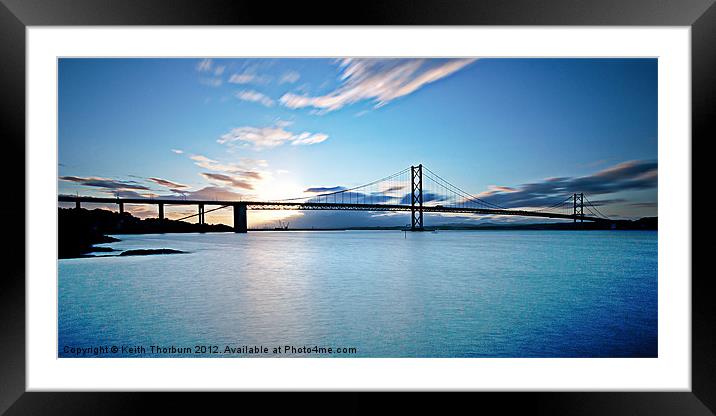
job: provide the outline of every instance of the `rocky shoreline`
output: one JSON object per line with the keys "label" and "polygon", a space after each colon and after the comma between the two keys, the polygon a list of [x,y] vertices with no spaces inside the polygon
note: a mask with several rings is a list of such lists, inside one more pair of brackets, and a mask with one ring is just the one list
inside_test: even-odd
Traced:
{"label": "rocky shoreline", "polygon": [[[118,250],[107,247],[93,247],[90,252],[77,257],[75,258],[114,257],[140,256],[155,255],[178,254],[185,254],[189,252],[173,249],[164,248],[156,249],[144,249]],[[109,252],[119,252],[119,254],[93,254],[96,253],[107,253]]]}
{"label": "rocky shoreline", "polygon": [[121,213],[100,209],[89,210],[85,209],[70,209],[58,208],[58,259],[94,257],[125,256],[174,254],[185,253],[181,251],[168,248],[154,249],[126,250],[119,254],[103,254],[95,255],[91,253],[109,253],[119,251],[109,247],[95,247],[96,244],[112,243],[120,240],[107,234],[141,234],[164,233],[217,232],[225,232],[234,231],[231,227],[221,224],[195,224],[172,220],[144,219],[137,218],[128,213]]}

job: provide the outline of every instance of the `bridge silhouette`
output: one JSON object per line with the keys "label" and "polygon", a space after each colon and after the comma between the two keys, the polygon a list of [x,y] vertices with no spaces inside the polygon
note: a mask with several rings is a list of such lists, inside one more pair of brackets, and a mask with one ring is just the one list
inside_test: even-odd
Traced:
{"label": "bridge silhouette", "polygon": [[[84,203],[118,204],[120,214],[124,212],[124,204],[143,204],[158,205],[158,219],[164,220],[164,206],[169,205],[196,205],[199,212],[179,219],[184,220],[198,216],[198,224],[205,224],[205,213],[227,208],[233,208],[234,232],[247,233],[247,210],[324,210],[381,211],[411,212],[411,231],[424,231],[424,213],[453,213],[547,218],[594,222],[609,221],[583,193],[574,192],[545,198],[539,209],[531,210],[508,208],[469,194],[420,164],[366,184],[351,188],[312,188],[311,195],[285,199],[265,201],[235,200],[194,200],[177,197],[151,198],[120,198],[61,195],[57,198],[59,202],[74,202],[77,209]],[[207,211],[205,206],[219,206]],[[585,209],[592,215],[585,215]]]}

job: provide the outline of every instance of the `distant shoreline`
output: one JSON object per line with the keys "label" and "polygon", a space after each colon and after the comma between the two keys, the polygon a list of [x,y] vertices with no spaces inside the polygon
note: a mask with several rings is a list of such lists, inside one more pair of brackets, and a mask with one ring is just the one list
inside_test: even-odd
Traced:
{"label": "distant shoreline", "polygon": [[[446,231],[516,231],[520,230],[545,231],[658,231],[657,229],[647,228],[624,228],[620,229],[596,228],[582,228],[576,227],[568,228],[564,227],[560,228],[556,227],[555,228],[547,227],[551,224],[532,224],[535,225],[531,227],[517,226],[499,226],[455,227],[443,227],[439,226],[426,228],[421,232]],[[390,227],[345,227],[343,228],[293,228],[284,230],[264,229],[248,229],[249,232],[288,232],[297,231],[304,232],[308,231],[312,232],[341,231],[402,231],[413,232],[412,230],[404,228]]]}
{"label": "distant shoreline", "polygon": [[[58,208],[58,258],[69,258],[97,257],[89,253],[115,251],[105,247],[95,247],[95,245],[120,241],[110,235],[200,233],[223,232],[233,232],[233,228],[223,224],[194,224],[168,219],[160,220],[156,218],[142,219],[135,217],[128,213],[121,213],[100,209],[89,210],[85,209]],[[633,221],[629,220],[619,220],[607,223],[572,222],[530,224],[479,224],[475,225],[457,224],[446,224],[426,227],[424,232],[445,231],[551,230],[647,230],[654,231],[658,229],[658,217],[649,217]],[[260,228],[249,229],[250,232],[272,231],[276,232],[295,231],[370,231],[410,231],[404,226],[378,226],[374,227],[304,228],[282,229]]]}

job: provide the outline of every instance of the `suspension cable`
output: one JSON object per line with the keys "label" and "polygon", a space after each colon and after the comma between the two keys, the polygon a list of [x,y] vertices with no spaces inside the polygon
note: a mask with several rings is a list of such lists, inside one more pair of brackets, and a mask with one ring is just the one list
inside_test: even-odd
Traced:
{"label": "suspension cable", "polygon": [[551,206],[542,208],[533,211],[536,212],[540,212],[559,207],[565,203],[573,198],[573,195],[571,195],[564,200]]}
{"label": "suspension cable", "polygon": [[585,194],[584,199],[586,199],[588,203],[599,215],[600,216],[606,219],[610,219],[609,217],[600,212],[598,208],[588,199],[586,195]]}
{"label": "suspension cable", "polygon": [[[427,166],[423,166],[425,169],[441,181],[443,182],[442,186],[448,188],[448,187],[465,197],[473,201],[479,201],[485,205],[491,206],[498,209],[508,209],[508,208],[489,202],[470,194],[454,185],[437,174],[431,170]],[[427,175],[431,180],[438,182],[438,180],[434,178]]]}
{"label": "suspension cable", "polygon": [[326,193],[316,195],[283,199],[275,200],[275,202],[292,201],[297,200],[301,200],[324,197],[339,194],[353,191],[358,189],[367,187],[393,178],[404,173],[410,169],[406,167],[406,169],[388,176],[363,185],[357,186],[352,188]]}

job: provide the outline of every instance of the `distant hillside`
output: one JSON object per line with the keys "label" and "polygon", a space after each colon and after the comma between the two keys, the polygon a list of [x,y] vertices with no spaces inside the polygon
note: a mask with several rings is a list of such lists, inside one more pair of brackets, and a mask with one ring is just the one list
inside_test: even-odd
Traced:
{"label": "distant hillside", "polygon": [[137,218],[126,212],[121,214],[107,210],[99,209],[90,210],[84,209],[68,209],[58,208],[58,258],[67,258],[78,257],[95,250],[91,247],[95,244],[119,241],[106,234],[139,234],[160,233],[223,232],[233,231],[233,228],[222,224],[213,225],[209,224],[202,225],[166,219],[161,222],[158,218],[144,219]]}
{"label": "distant hillside", "polygon": [[658,230],[658,217],[645,217],[637,220],[620,220],[597,222],[590,222],[586,221],[583,223],[566,222],[552,223],[528,224],[496,224],[492,223],[488,224],[475,225],[453,224],[435,227],[441,229],[481,229],[485,230],[498,229],[531,230],[573,230],[577,229],[592,230]]}

